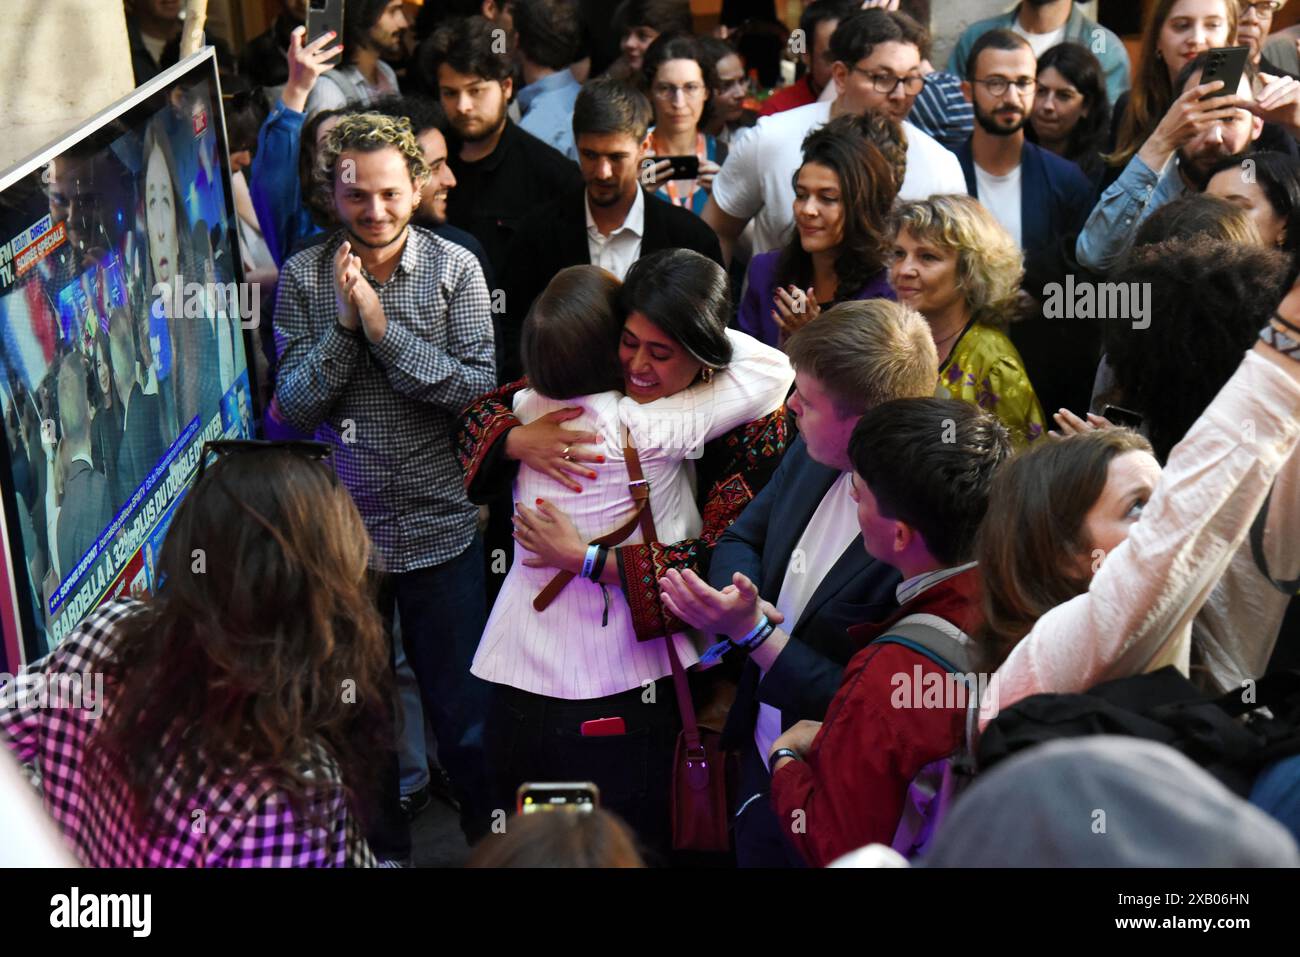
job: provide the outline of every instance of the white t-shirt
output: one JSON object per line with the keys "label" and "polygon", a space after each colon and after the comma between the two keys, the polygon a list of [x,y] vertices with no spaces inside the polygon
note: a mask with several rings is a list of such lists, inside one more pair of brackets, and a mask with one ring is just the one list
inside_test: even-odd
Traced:
{"label": "white t-shirt", "polygon": [[[724,213],[736,218],[753,221],[753,255],[779,247],[789,238],[793,222],[794,189],[792,179],[802,162],[802,142],[809,133],[830,121],[832,103],[815,103],[761,118],[750,134],[735,142],[713,185],[712,197]],[[905,121],[902,125],[908,142],[907,168],[899,199],[920,200],[935,194],[966,194],[965,176],[955,155],[918,128]]]}
{"label": "white t-shirt", "polygon": [[[850,496],[852,473],[846,472],[830,487],[805,528],[791,557],[775,606],[785,617],[785,628],[794,628],[820,583],[832,569],[848,547],[853,546],[860,532],[857,517],[857,507]],[[760,702],[754,740],[765,763],[772,744],[782,734],[780,709]]]}
{"label": "white t-shirt", "polygon": [[990,175],[975,163],[975,173],[978,192],[978,199],[1013,237],[1017,245],[1023,249],[1021,177],[1021,166],[1017,165],[1010,173],[1000,176]]}
{"label": "white t-shirt", "polygon": [[1035,58],[1039,59],[1049,49],[1063,42],[1066,34],[1066,25],[1062,25],[1059,29],[1046,33],[1033,33],[1026,31],[1016,19],[1011,28],[1014,32],[1027,40],[1033,50]]}

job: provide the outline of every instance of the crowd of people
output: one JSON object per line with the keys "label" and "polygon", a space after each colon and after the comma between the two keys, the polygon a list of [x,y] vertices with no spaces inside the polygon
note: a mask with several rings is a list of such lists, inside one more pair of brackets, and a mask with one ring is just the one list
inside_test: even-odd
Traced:
{"label": "crowd of people", "polygon": [[[782,28],[765,4],[724,4],[722,28],[697,36],[688,0],[449,0],[348,2],[341,36],[306,37],[304,0],[287,0],[270,31],[219,57],[241,99],[227,110],[246,266],[276,290],[267,327],[261,443],[214,443],[162,546],[156,594],[97,608],[32,673],[107,675],[105,720],[33,706],[0,705],[0,736],[19,763],[39,767],[44,808],[86,865],[409,865],[412,820],[439,790],[456,808],[476,866],[1154,865],[1300,865],[1300,700],[1274,677],[1300,664],[1300,81],[1267,38],[1280,0],[1156,0],[1135,53],[1070,0],[1029,0],[964,30],[945,69],[932,65],[930,24],[951,11],[925,0],[811,0],[788,41],[797,79],[770,89],[765,40]],[[87,361],[101,371],[93,417],[64,416],[63,500],[92,501],[72,488],[112,444],[99,425],[149,399],[114,331],[102,349],[56,382],[60,408],[86,408]],[[132,0],[130,26],[138,82],[175,60],[177,2]],[[702,764],[727,791],[720,848],[689,839],[681,818]],[[521,784],[593,782],[602,810],[512,815]],[[1245,741],[1228,757],[1187,741],[1173,706],[1217,709]],[[1242,43],[1251,51],[1239,86],[1204,80],[1210,50]],[[1093,807],[1122,822],[1106,840],[1085,840]],[[33,470],[45,481],[34,421],[21,424]]]}

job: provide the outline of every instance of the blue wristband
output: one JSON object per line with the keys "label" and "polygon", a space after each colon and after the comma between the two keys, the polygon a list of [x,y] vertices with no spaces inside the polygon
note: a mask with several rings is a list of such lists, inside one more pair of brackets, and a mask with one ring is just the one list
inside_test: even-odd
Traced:
{"label": "blue wristband", "polygon": [[770,623],[768,617],[764,614],[760,614],[760,619],[751,631],[739,638],[733,640],[734,644],[745,646],[757,637],[762,630]]}
{"label": "blue wristband", "polygon": [[600,546],[596,544],[590,544],[586,551],[580,575],[583,578],[590,578],[593,567],[600,550]]}

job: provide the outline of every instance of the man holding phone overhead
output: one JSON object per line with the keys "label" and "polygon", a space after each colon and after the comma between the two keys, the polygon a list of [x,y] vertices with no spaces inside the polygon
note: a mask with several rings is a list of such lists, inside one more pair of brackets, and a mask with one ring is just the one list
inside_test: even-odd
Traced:
{"label": "man holding phone overhead", "polygon": [[[1224,158],[1253,151],[1264,127],[1253,86],[1257,73],[1249,63],[1235,57],[1242,66],[1238,81],[1228,88],[1224,80],[1203,77],[1213,62],[1213,72],[1231,82],[1234,64],[1222,49],[1203,52],[1183,68],[1176,85],[1182,92],[1146,141],[1095,206],[1076,244],[1076,257],[1082,266],[1103,273],[1113,268],[1132,241],[1141,223],[1155,210],[1181,196],[1203,191],[1209,169]],[[1277,94],[1265,88],[1266,105],[1272,105]]]}

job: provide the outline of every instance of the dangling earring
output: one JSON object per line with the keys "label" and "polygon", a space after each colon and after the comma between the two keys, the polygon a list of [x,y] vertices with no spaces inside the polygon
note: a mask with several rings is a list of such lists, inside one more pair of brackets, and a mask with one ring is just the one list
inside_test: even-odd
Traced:
{"label": "dangling earring", "polygon": [[709,367],[705,367],[701,373],[701,378],[704,383],[710,383],[713,379],[715,370]]}

